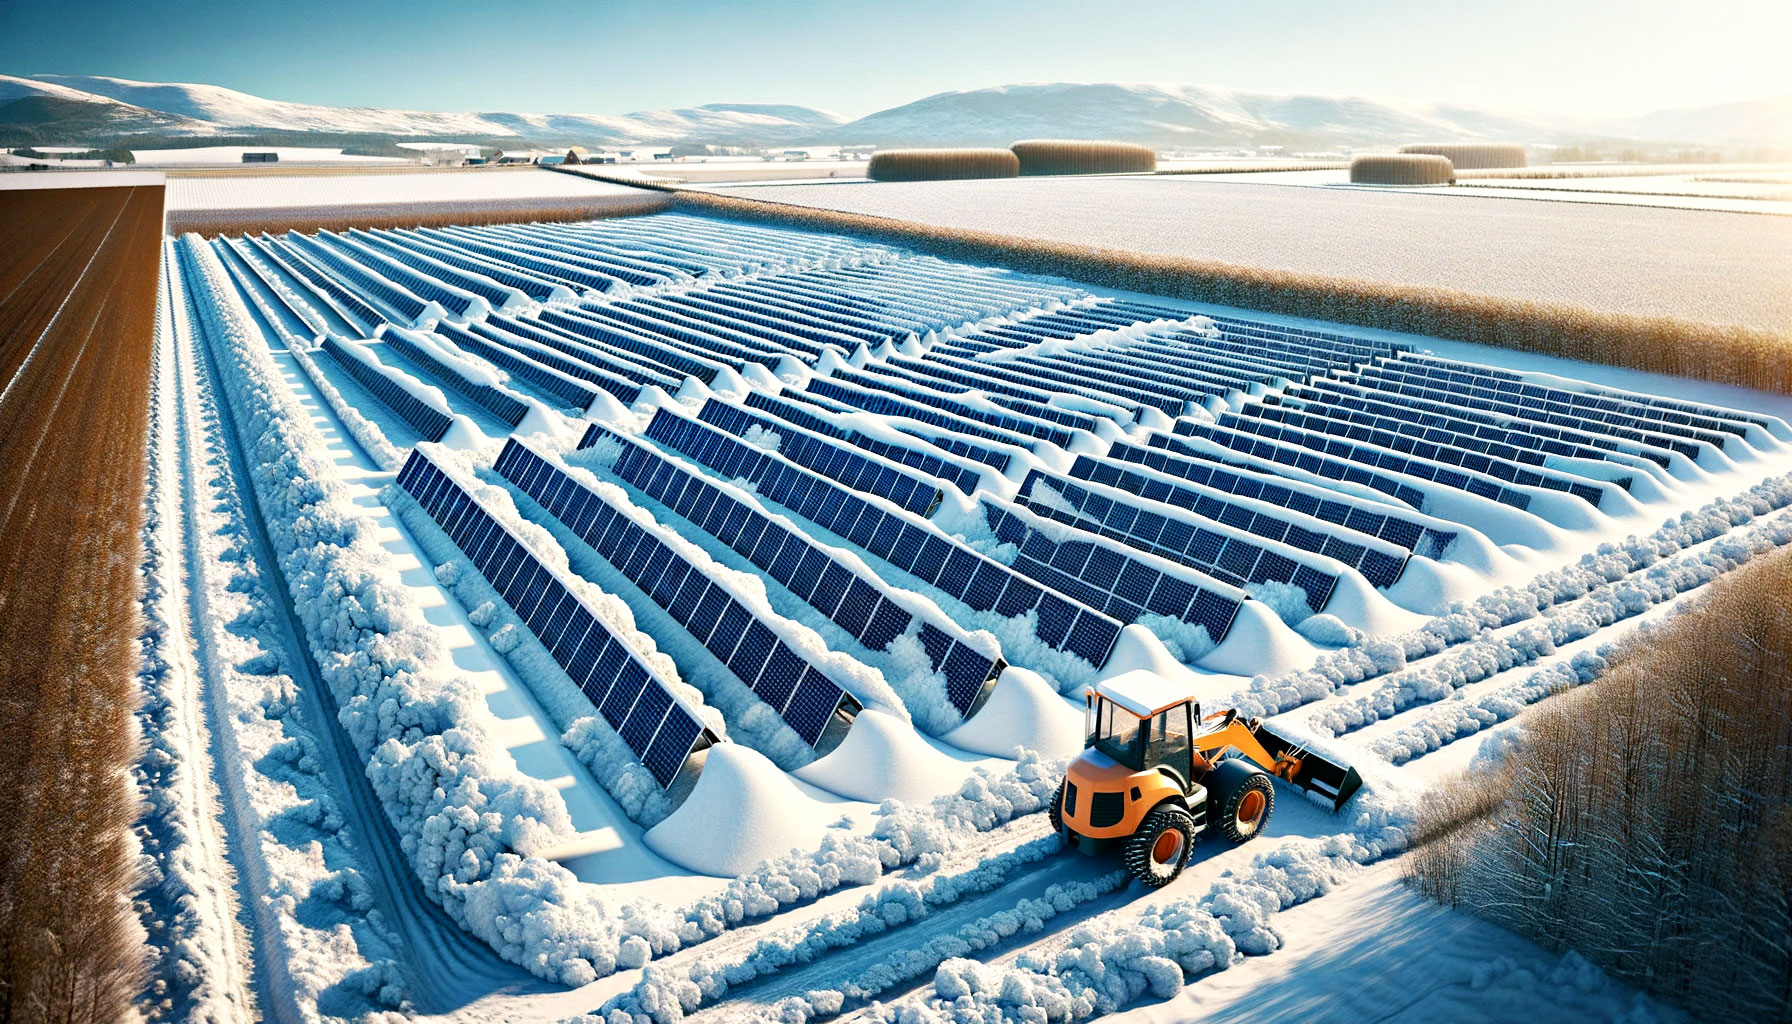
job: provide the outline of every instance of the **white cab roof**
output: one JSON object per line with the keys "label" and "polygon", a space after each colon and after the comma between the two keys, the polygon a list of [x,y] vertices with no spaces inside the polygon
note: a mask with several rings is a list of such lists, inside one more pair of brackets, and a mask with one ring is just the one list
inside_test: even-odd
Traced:
{"label": "white cab roof", "polygon": [[1157,673],[1145,669],[1135,669],[1098,682],[1094,692],[1140,717],[1146,717],[1193,696]]}

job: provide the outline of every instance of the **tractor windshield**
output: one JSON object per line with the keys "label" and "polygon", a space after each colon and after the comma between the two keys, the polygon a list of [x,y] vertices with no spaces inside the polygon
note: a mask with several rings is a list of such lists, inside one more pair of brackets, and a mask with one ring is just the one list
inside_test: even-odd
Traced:
{"label": "tractor windshield", "polygon": [[1086,743],[1097,748],[1119,763],[1135,770],[1142,770],[1144,762],[1142,746],[1144,739],[1143,720],[1111,701],[1097,695],[1089,707],[1089,733]]}

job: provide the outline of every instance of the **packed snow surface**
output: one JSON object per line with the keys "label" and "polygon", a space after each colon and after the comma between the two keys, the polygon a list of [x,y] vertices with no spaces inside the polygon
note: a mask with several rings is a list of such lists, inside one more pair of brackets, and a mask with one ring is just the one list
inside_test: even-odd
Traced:
{"label": "packed snow surface", "polygon": [[741,744],[725,743],[708,749],[700,777],[685,802],[666,819],[644,834],[647,845],[665,859],[694,871],[724,877],[739,876],[766,859],[794,850],[814,849],[848,807],[843,802],[831,804],[803,790],[761,754]]}
{"label": "packed snow surface", "polygon": [[773,194],[744,188],[739,194],[798,204],[1055,241],[1401,284],[1424,285],[1614,311],[1698,319],[1784,330],[1792,323],[1782,283],[1792,277],[1792,219],[1711,212],[1380,192],[1283,187],[1245,182],[1206,182],[1195,175],[778,186]]}
{"label": "packed snow surface", "polygon": [[476,168],[467,170],[381,174],[311,174],[173,178],[169,180],[167,201],[169,210],[230,210],[534,199],[564,200],[639,195],[638,190],[582,177],[537,169]]}

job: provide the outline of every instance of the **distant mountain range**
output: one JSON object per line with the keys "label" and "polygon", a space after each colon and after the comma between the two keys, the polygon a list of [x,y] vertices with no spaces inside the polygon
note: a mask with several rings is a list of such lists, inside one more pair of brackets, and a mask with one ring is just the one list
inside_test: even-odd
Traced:
{"label": "distant mountain range", "polygon": [[1599,122],[1507,115],[1460,106],[1417,106],[1356,97],[1269,94],[1201,85],[1129,83],[1024,84],[942,93],[850,121],[826,111],[795,105],[725,103],[618,115],[415,111],[286,103],[211,85],[139,82],[98,76],[0,76],[0,128],[24,127],[79,143],[95,136],[141,134],[212,136],[292,132],[394,135],[413,139],[508,138],[603,145],[684,142],[748,146],[860,144],[893,145],[1005,144],[1027,137],[1100,137],[1191,149],[1278,145],[1309,149],[1390,145],[1404,142],[1471,139],[1533,143],[1572,143],[1598,137],[1721,146],[1792,144],[1792,96],[1656,113],[1633,119]]}

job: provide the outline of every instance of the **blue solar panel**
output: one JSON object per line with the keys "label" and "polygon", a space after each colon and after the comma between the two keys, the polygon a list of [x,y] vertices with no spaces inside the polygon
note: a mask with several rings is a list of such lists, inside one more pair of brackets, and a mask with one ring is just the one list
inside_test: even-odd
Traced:
{"label": "blue solar panel", "polygon": [[[610,562],[720,660],[760,699],[782,713],[801,674],[812,667],[719,582],[709,579],[664,537],[637,521],[600,494],[583,486],[524,444],[513,438],[500,453],[495,468]],[[856,713],[859,702],[817,672],[817,677],[835,689],[832,708],[843,707],[848,715]],[[803,737],[812,744],[821,739],[818,733]],[[705,618],[697,617],[701,605]]]}
{"label": "blue solar panel", "polygon": [[[838,559],[803,534],[771,520],[702,477],[672,463],[654,451],[593,424],[580,444],[585,448],[605,436],[623,445],[623,453],[611,467],[616,475],[724,542],[874,651],[883,649],[909,628],[914,616],[906,608],[882,595],[881,581],[861,579],[855,567]],[[985,665],[978,689],[1000,672],[1000,660],[980,651],[965,637],[953,640]],[[693,615],[703,622],[717,622],[720,606],[706,598]],[[746,625],[744,617],[737,623],[724,622],[714,635],[737,641]],[[973,700],[952,700],[962,714],[971,711]],[[500,455],[500,472],[505,472],[507,455]],[[945,654],[932,665],[938,671]]]}
{"label": "blue solar panel", "polygon": [[632,649],[570,591],[561,580],[441,468],[420,451],[413,451],[398,475],[398,482],[440,526],[511,606],[662,786],[669,786],[695,746],[714,741],[694,712],[673,696],[667,684],[635,656]]}
{"label": "blue solar panel", "polygon": [[419,399],[396,380],[348,352],[334,336],[325,336],[322,349],[359,384],[426,440],[437,441],[446,433],[451,423],[450,417]]}
{"label": "blue solar panel", "polygon": [[[895,529],[881,529],[892,515],[853,493],[765,451],[729,437],[710,427],[662,408],[648,425],[647,436],[682,452],[726,476],[742,478],[754,484],[760,494],[839,534],[880,558],[889,558],[899,550],[913,550],[913,544],[903,544],[904,533],[928,537],[922,556],[906,569],[981,612],[994,607],[986,592],[971,593],[970,584],[980,563],[992,566],[1006,579],[1015,573],[967,547],[898,517]],[[1054,644],[1098,666],[1104,664],[1119,633],[1120,623],[1090,607],[1079,611],[1100,623],[1071,636],[1067,633]],[[938,560],[930,559],[928,552],[938,549]],[[587,440],[595,436],[588,427]]]}

